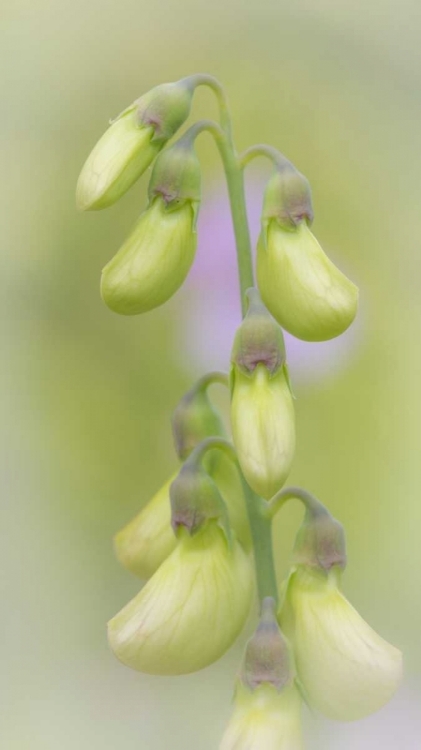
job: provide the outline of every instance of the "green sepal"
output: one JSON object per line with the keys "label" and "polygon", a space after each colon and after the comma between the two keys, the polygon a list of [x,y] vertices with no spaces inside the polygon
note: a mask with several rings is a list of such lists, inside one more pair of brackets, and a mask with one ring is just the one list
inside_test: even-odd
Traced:
{"label": "green sepal", "polygon": [[231,361],[245,376],[252,377],[257,365],[263,364],[272,378],[284,366],[286,357],[285,346],[282,329],[269,312],[261,300],[258,290],[250,287],[246,292],[249,302],[248,310],[243,321],[237,330],[234,340],[231,356]]}
{"label": "green sepal", "polygon": [[311,189],[308,180],[294,166],[291,162],[286,161],[284,165],[275,170],[268,182],[265,191],[262,214],[262,221],[267,223],[274,218],[284,230],[294,232],[302,221],[307,221],[308,225],[312,223],[314,216],[312,205]]}
{"label": "green sepal", "polygon": [[191,536],[195,535],[208,521],[216,521],[224,533],[230,548],[232,544],[232,535],[228,512],[225,502],[216,484],[203,467],[194,460],[188,459],[173,482],[170,487],[171,521],[174,532],[177,536],[180,527],[184,527]]}
{"label": "green sepal", "polygon": [[188,201],[192,206],[194,215],[194,227],[196,227],[197,219],[201,198],[201,167],[192,143],[181,139],[169,148],[165,149],[156,159],[151,176],[148,188],[149,205],[159,194],[163,199],[168,211],[176,210]]}

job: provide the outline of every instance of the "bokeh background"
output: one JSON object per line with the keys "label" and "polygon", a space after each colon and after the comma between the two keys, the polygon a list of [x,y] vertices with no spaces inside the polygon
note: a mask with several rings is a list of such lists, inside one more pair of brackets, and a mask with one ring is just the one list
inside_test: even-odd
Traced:
{"label": "bokeh background", "polygon": [[[162,484],[176,464],[169,426],[170,412],[193,379],[211,366],[226,367],[230,339],[239,319],[233,244],[221,167],[214,146],[203,136],[199,146],[205,184],[198,259],[188,284],[165,308],[135,319],[120,318],[106,309],[99,296],[99,271],[118,248],[145,202],[146,177],[111,210],[80,216],[74,207],[74,187],[81,165],[110,118],[153,85],[199,71],[214,73],[225,83],[230,98],[238,149],[266,140],[281,149],[311,179],[316,215],[314,230],[326,249],[361,288],[360,320],[341,341],[319,346],[288,341],[297,400],[298,448],[291,479],[318,494],[346,526],[350,553],[344,589],[353,603],[378,631],[405,651],[406,681],[393,703],[373,717],[349,726],[308,718],[308,749],[340,750],[402,747],[413,750],[421,745],[421,543],[421,345],[421,182],[421,14],[418,0],[212,0],[12,0],[4,0],[1,13],[1,204],[3,237],[1,271],[2,377],[1,610],[1,747],[7,750],[74,750],[216,748],[229,713],[232,685],[242,648],[240,642],[221,661],[200,674],[178,679],[149,678],[121,667],[106,647],[105,623],[139,588],[137,580],[116,565],[110,540]],[[275,531],[279,575],[284,575],[300,510],[288,507]],[[269,172],[264,164],[249,169],[247,183],[253,236],[257,233],[262,185]],[[193,117],[217,115],[209,92],[200,92]],[[226,409],[223,393],[215,396]]]}

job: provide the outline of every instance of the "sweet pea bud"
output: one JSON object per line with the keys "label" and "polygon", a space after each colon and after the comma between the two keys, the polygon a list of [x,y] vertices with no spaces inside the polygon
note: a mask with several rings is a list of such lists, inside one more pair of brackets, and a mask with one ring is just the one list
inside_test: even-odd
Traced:
{"label": "sweet pea bud", "polygon": [[177,291],[184,281],[193,262],[197,242],[196,221],[200,196],[200,166],[192,147],[176,144],[160,156],[153,171],[149,190],[150,204],[138,221],[132,233],[116,255],[103,270],[101,284],[102,299],[113,311],[125,315],[133,315],[148,311],[165,303]]}
{"label": "sweet pea bud", "polygon": [[302,750],[301,715],[301,698],[295,683],[295,670],[290,649],[277,624],[274,610],[275,604],[273,599],[269,598],[263,601],[262,615],[257,631],[247,645],[242,674],[237,684],[234,702],[234,710],[220,746],[220,750]]}
{"label": "sweet pea bud", "polygon": [[262,299],[281,326],[298,338],[310,341],[322,341],[336,337],[348,328],[356,316],[358,301],[358,289],[327,257],[309,228],[313,215],[310,190],[307,180],[288,162],[286,166],[277,170],[268,183],[265,194],[262,217],[262,229],[257,246],[257,277]]}
{"label": "sweet pea bud", "polygon": [[335,720],[348,721],[360,719],[380,709],[392,697],[400,683],[402,675],[402,653],[378,635],[362,618],[340,591],[340,568],[336,564],[328,570],[307,565],[298,565],[290,575],[280,616],[281,626],[293,646],[298,675],[309,704],[326,716]]}
{"label": "sweet pea bud", "polygon": [[[171,522],[170,486],[176,478],[177,473],[168,480],[140,512],[115,536],[114,545],[116,555],[120,563],[127,569],[142,579],[149,579],[176,547],[177,541]],[[251,541],[249,524],[241,481],[237,469],[227,457],[221,454],[219,461],[212,462],[211,476],[220,492],[228,512],[230,524],[238,539],[246,550],[250,549]]]}
{"label": "sweet pea bud", "polygon": [[149,579],[165,559],[169,556],[176,546],[176,539],[171,525],[170,486],[175,478],[176,473],[165,483],[144,508],[122,529],[117,533],[114,539],[114,549],[119,562],[130,571],[142,579]]}
{"label": "sweet pea bud", "polygon": [[162,148],[188,117],[190,110],[193,90],[187,79],[182,81],[157,86],[132,104],[116,118],[96,145],[85,163],[78,180],[76,196],[78,207],[82,210],[96,210],[110,206],[120,198],[146,170]]}
{"label": "sweet pea bud", "polygon": [[295,681],[295,671],[292,656],[288,643],[283,635],[276,618],[274,598],[268,597],[263,600],[260,621],[254,634],[247,644],[241,674],[241,682],[250,689],[254,690],[264,683],[272,685],[276,690],[280,691]]}
{"label": "sweet pea bud", "polygon": [[180,528],[177,546],[137,596],[109,622],[108,633],[110,646],[121,662],[134,669],[151,674],[170,675],[186,674],[204,668],[221,657],[237,638],[245,623],[250,607],[253,588],[253,577],[250,559],[236,539],[229,546],[225,534],[215,521],[208,521],[192,537],[185,528]]}
{"label": "sweet pea bud", "polygon": [[171,521],[174,533],[178,533],[180,527],[186,529],[190,535],[194,535],[210,520],[217,521],[226,534],[227,540],[231,541],[230,525],[226,505],[217,486],[213,480],[200,464],[194,460],[194,456],[182,466],[179,473],[170,486],[171,514]]}
{"label": "sweet pea bud", "polygon": [[231,384],[231,419],[234,441],[243,473],[252,490],[268,500],[280,489],[289,473],[295,449],[295,420],[293,402],[286,363],[282,330],[263,305],[256,290],[248,290],[250,304],[247,314],[236,334],[232,353]]}
{"label": "sweet pea bud", "polygon": [[[175,445],[178,456],[183,461],[188,457],[196,445],[208,437],[217,436],[225,436],[225,430],[221,416],[211,403],[208,395],[207,388],[214,381],[211,374],[201,379],[186,393],[177,406],[172,417],[172,426]],[[219,375],[219,380],[222,380],[222,374],[215,374],[215,378]]]}

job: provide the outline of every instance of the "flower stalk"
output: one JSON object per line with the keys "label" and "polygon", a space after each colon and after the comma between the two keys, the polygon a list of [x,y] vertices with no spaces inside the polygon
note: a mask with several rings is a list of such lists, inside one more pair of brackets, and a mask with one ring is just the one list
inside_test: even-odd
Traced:
{"label": "flower stalk", "polygon": [[[172,421],[175,447],[180,466],[146,506],[115,537],[116,556],[124,566],[148,583],[109,623],[109,643],[117,658],[129,667],[150,674],[181,675],[212,665],[234,643],[245,624],[257,588],[260,621],[248,646],[236,687],[233,713],[222,740],[221,750],[302,749],[301,689],[311,706],[332,718],[347,721],[372,713],[389,700],[400,683],[402,655],[369,627],[340,591],[341,574],[347,562],[344,528],[318,499],[300,487],[284,487],[293,463],[296,442],[294,402],[282,329],[306,341],[325,341],[343,333],[356,317],[359,289],[331,262],[310,230],[313,214],[310,183],[285,156],[271,146],[258,144],[237,155],[226,93],[217,78],[198,73],[149,91],[122,112],[95,147],[82,170],[77,189],[77,203],[84,210],[103,209],[119,200],[152,163],[148,204],[130,236],[103,271],[101,290],[105,304],[119,315],[138,315],[167,302],[181,287],[194,260],[201,193],[201,167],[194,149],[196,138],[205,131],[213,137],[224,167],[235,238],[242,317],[233,342],[230,375],[212,371],[198,380],[178,403]],[[274,562],[272,523],[278,512],[294,497],[302,502],[306,511],[295,541],[288,579],[279,587]],[[244,185],[244,168],[257,157],[269,158],[274,168],[265,190],[258,243],[255,284]],[[167,145],[189,115],[194,92],[200,86],[211,88],[219,106],[219,123],[205,119],[193,123],[175,143]],[[222,416],[214,406],[207,390],[215,382],[229,387],[232,442]]]}

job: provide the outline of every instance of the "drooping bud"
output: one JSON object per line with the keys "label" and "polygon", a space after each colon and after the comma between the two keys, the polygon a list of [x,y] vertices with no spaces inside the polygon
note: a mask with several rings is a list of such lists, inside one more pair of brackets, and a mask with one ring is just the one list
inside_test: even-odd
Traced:
{"label": "drooping bud", "polygon": [[221,373],[210,373],[199,380],[184,396],[177,405],[172,418],[173,433],[176,450],[180,460],[184,461],[190,454],[196,445],[208,437],[217,436],[225,437],[225,429],[221,416],[210,401],[207,390],[210,384],[217,382],[224,382],[227,378]]}
{"label": "drooping bud", "polygon": [[170,675],[186,674],[203,668],[220,658],[236,639],[243,627],[249,611],[253,587],[253,578],[250,559],[236,539],[229,545],[224,532],[215,521],[208,521],[192,536],[184,527],[180,528],[177,546],[138,595],[111,620],[108,627],[109,643],[117,658],[131,668],[151,674]]}
{"label": "drooping bud", "polygon": [[87,159],[79,177],[76,194],[77,204],[81,210],[96,210],[108,207],[117,201],[147,169],[162,148],[188,117],[190,110],[193,90],[187,79],[173,83],[165,84],[156,87],[136,101],[126,109],[112,122]]}
{"label": "drooping bud", "polygon": [[264,599],[261,619],[256,632],[247,645],[242,672],[237,684],[234,702],[234,710],[221,743],[220,750],[302,750],[301,715],[301,698],[295,683],[295,672],[292,656],[288,645],[276,621],[274,599]]}
{"label": "drooping bud", "polygon": [[142,579],[147,579],[151,577],[162,563],[171,553],[177,544],[171,524],[171,512],[169,492],[176,475],[175,473],[161,488],[144,508],[115,536],[114,545],[116,556],[123,566]]}
{"label": "drooping bud", "polygon": [[294,560],[296,564],[289,577],[280,614],[281,626],[293,646],[299,678],[310,705],[332,719],[347,721],[363,718],[381,708],[392,696],[400,683],[402,672],[402,656],[400,651],[384,640],[365,622],[340,591],[341,568],[345,567],[345,544],[342,526],[326,512],[307,516],[297,538]]}
{"label": "drooping bud", "polygon": [[333,338],[344,332],[355,319],[358,303],[358,289],[327,257],[309,228],[313,215],[310,190],[307,180],[288,161],[285,166],[277,170],[268,183],[265,194],[262,217],[262,230],[259,238],[257,252],[257,279],[263,301],[281,326],[298,338],[310,341],[321,341]]}
{"label": "drooping bud", "polygon": [[295,448],[295,417],[286,361],[282,330],[261,302],[257,290],[248,290],[250,304],[246,317],[237,331],[233,345],[231,379],[232,387],[231,418],[234,441],[243,473],[252,489],[258,494],[267,499],[271,498],[285,482],[290,470]]}
{"label": "drooping bud", "polygon": [[[174,474],[163,486],[152,499],[115,537],[114,545],[117,558],[129,570],[142,579],[148,579],[176,547],[176,539],[171,523],[170,487],[178,475]],[[182,399],[175,412],[173,424],[176,446],[181,459],[186,459],[194,448],[206,437],[221,436],[224,428],[221,419],[209,400],[206,391],[206,386],[215,381],[224,382],[225,376],[221,373],[210,373],[199,381]],[[219,450],[210,450],[203,463],[210,477],[203,479],[203,470],[199,475],[198,484],[203,483],[204,487],[215,494],[226,523],[225,507],[228,513],[229,524],[244,547],[249,551],[251,542],[249,524],[241,480],[237,468],[227,456]],[[175,482],[176,494],[185,483],[185,479]],[[184,498],[182,494],[179,503]]]}
{"label": "drooping bud", "polygon": [[133,315],[148,311],[165,303],[177,291],[184,281],[193,262],[197,242],[196,221],[200,196],[200,166],[192,147],[176,144],[161,155],[156,164],[151,178],[150,195],[150,205],[141,216],[131,234],[119,251],[103,270],[101,284],[101,293],[104,301],[113,311],[125,315]]}

